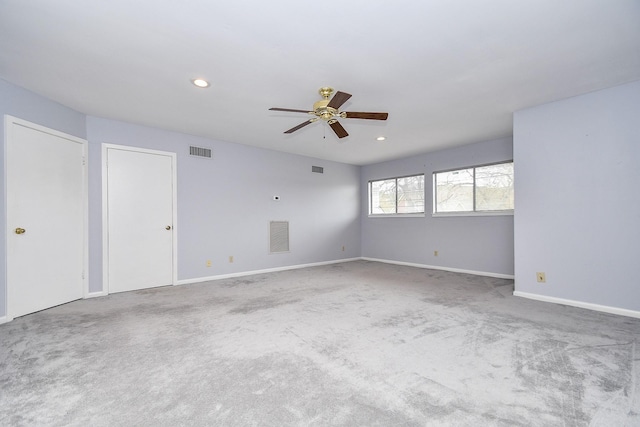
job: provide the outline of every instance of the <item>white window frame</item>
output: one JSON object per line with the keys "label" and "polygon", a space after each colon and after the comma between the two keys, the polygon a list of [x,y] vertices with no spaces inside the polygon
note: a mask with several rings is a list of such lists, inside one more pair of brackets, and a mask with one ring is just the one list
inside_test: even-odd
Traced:
{"label": "white window frame", "polygon": [[[433,192],[432,209],[432,217],[472,216],[500,216],[504,215],[509,216],[514,214],[514,209],[494,210],[484,210],[480,211],[476,210],[476,186],[475,169],[490,166],[513,163],[513,160],[497,162],[456,168],[443,170],[434,171],[432,174],[432,186]],[[467,170],[468,169],[473,169],[473,210],[467,211],[459,211],[437,212],[437,193],[436,176],[441,173]]]}
{"label": "white window frame", "polygon": [[[396,218],[403,217],[425,217],[425,212],[426,204],[423,203],[423,211],[414,213],[397,213],[398,200],[397,181],[400,179],[422,176],[423,180],[423,189],[426,194],[426,188],[424,185],[425,173],[419,173],[417,174],[412,174],[386,178],[369,180],[368,183],[368,201],[367,205],[368,213],[368,217],[373,218],[377,218],[392,217]],[[376,214],[372,213],[372,203],[373,199],[372,194],[372,183],[380,181],[387,181],[390,180],[396,180],[396,192],[395,190],[396,201],[395,205],[396,209],[396,213],[392,213]],[[424,194],[423,197],[423,202],[427,200]]]}

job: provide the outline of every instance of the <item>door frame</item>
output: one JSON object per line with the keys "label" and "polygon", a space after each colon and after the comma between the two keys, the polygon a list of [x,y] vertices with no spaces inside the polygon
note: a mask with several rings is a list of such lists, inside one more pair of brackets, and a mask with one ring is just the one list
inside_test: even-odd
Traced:
{"label": "door frame", "polygon": [[4,249],[5,257],[4,261],[5,265],[5,310],[7,322],[13,320],[13,316],[9,299],[9,288],[11,285],[8,280],[9,267],[7,254],[9,244],[8,201],[8,191],[10,187],[8,184],[8,146],[10,142],[14,138],[13,131],[13,125],[21,126],[72,141],[81,144],[83,153],[82,172],[82,203],[83,207],[82,220],[83,220],[82,229],[83,236],[82,243],[82,249],[83,253],[82,260],[82,298],[85,299],[89,297],[89,274],[88,267],[89,263],[88,248],[89,237],[88,216],[89,199],[88,196],[88,163],[87,159],[88,147],[88,141],[84,139],[22,119],[6,114],[4,116],[4,141],[3,145],[4,169],[3,175],[4,181],[4,226],[5,230]]}
{"label": "door frame", "polygon": [[102,143],[102,253],[103,285],[103,295],[109,295],[109,237],[108,204],[108,150],[112,149],[117,150],[130,151],[139,153],[170,156],[172,164],[172,216],[173,218],[171,231],[172,235],[172,286],[178,285],[177,276],[177,166],[177,156],[175,152],[170,152],[106,143]]}

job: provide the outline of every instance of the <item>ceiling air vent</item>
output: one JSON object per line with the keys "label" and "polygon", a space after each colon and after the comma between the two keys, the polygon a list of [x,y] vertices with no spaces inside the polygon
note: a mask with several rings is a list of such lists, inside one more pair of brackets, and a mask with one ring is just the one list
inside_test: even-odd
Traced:
{"label": "ceiling air vent", "polygon": [[312,172],[315,173],[323,173],[323,167],[317,166],[312,166]]}
{"label": "ceiling air vent", "polygon": [[212,150],[208,148],[197,147],[195,146],[190,146],[189,148],[190,152],[189,154],[196,157],[211,158],[212,156]]}
{"label": "ceiling air vent", "polygon": [[270,221],[270,253],[276,253],[289,252],[289,221]]}

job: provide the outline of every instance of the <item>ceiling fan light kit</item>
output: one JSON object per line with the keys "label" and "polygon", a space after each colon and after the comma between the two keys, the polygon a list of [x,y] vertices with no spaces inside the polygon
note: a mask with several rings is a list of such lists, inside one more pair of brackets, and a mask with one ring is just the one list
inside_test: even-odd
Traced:
{"label": "ceiling fan light kit", "polygon": [[386,120],[388,117],[388,113],[370,112],[342,112],[338,109],[353,95],[343,92],[337,91],[333,97],[329,99],[334,91],[332,87],[323,87],[319,89],[319,93],[323,98],[313,104],[313,111],[273,107],[268,110],[274,111],[295,112],[305,113],[316,116],[284,132],[288,134],[292,133],[304,127],[321,119],[329,125],[339,138],[343,138],[349,135],[342,125],[338,121],[339,118],[345,119],[350,118],[377,120]]}

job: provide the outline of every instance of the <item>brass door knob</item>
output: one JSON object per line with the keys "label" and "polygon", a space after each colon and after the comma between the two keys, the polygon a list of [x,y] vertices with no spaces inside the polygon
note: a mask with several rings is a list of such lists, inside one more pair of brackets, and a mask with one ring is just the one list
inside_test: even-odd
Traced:
{"label": "brass door knob", "polygon": [[25,230],[26,229],[20,228],[19,227],[15,229],[15,233],[18,234],[23,234],[27,231]]}
{"label": "brass door knob", "polygon": [[171,230],[171,226],[169,225],[168,225],[164,228],[167,230]]}

